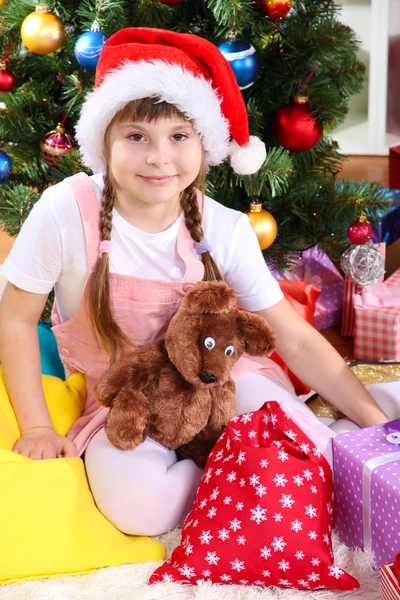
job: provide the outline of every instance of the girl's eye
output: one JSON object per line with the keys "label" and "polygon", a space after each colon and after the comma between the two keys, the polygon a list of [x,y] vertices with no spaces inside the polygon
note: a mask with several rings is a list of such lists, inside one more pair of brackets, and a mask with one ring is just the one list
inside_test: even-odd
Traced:
{"label": "girl's eye", "polygon": [[142,136],[144,135],[136,133],[138,134],[133,134],[129,136],[131,140],[132,138],[133,140],[134,141],[142,141],[140,140],[144,137]]}
{"label": "girl's eye", "polygon": [[178,142],[183,141],[185,139],[187,139],[187,136],[183,134],[178,133],[173,136],[174,140]]}
{"label": "girl's eye", "polygon": [[230,356],[234,353],[234,347],[230,345],[231,346],[228,346],[225,350],[225,355]]}
{"label": "girl's eye", "polygon": [[204,342],[205,347],[210,350],[214,348],[215,346],[215,340],[211,337],[207,337]]}

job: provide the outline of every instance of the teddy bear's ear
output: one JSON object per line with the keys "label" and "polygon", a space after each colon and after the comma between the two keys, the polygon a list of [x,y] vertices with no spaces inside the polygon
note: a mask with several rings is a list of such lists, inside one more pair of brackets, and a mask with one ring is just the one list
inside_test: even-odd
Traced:
{"label": "teddy bear's ear", "polygon": [[219,314],[228,313],[234,306],[236,299],[234,290],[227,285],[224,281],[200,281],[187,293],[182,302],[181,309],[195,315],[208,314]]}
{"label": "teddy bear's ear", "polygon": [[250,355],[260,356],[269,354],[274,350],[275,342],[275,337],[273,331],[265,320],[261,317],[250,312],[242,311],[238,311],[237,319],[239,328],[244,338],[245,351]]}

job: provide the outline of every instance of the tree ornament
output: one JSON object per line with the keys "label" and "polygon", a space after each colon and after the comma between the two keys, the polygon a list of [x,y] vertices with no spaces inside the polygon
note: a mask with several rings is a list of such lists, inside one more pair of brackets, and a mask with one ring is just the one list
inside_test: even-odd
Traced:
{"label": "tree ornament", "polygon": [[246,213],[248,216],[251,224],[257,236],[259,244],[261,250],[265,250],[273,244],[277,236],[278,227],[275,219],[270,212],[267,211],[262,208],[262,204],[258,202],[250,202],[250,209]]}
{"label": "tree ornament", "polygon": [[30,13],[23,22],[21,28],[21,38],[27,48],[34,53],[41,55],[52,53],[62,46],[66,36],[65,28],[60,18],[55,14],[50,12],[48,7],[43,4],[39,4],[36,8],[35,12]]}
{"label": "tree ornament", "polygon": [[349,275],[353,282],[361,286],[366,286],[374,284],[380,280],[384,270],[384,259],[381,253],[370,243],[366,244],[352,246],[341,256],[341,266],[345,273]]}
{"label": "tree ornament", "polygon": [[173,6],[179,5],[179,4],[183,3],[184,0],[158,0],[162,3],[166,5]]}
{"label": "tree ornament", "polygon": [[15,83],[15,77],[10,70],[6,68],[6,62],[0,62],[0,93],[10,92]]}
{"label": "tree ornament", "polygon": [[227,40],[218,46],[218,48],[229,63],[234,73],[240,89],[243,90],[252,86],[259,72],[260,60],[255,48],[251,44],[244,40],[238,39],[232,34]]}
{"label": "tree ornament", "polygon": [[0,184],[6,182],[10,175],[11,175],[12,169],[12,162],[9,156],[4,151],[0,150]]}
{"label": "tree ornament", "polygon": [[0,0],[0,7],[6,5],[7,1],[8,0]]}
{"label": "tree ornament", "polygon": [[272,21],[281,20],[287,16],[292,6],[292,0],[257,0],[257,8],[260,13],[267,18]]}
{"label": "tree ornament", "polygon": [[44,136],[40,144],[40,153],[42,157],[49,166],[54,166],[60,158],[64,156],[75,147],[75,143],[73,137],[65,131],[63,124],[59,123],[56,128],[57,129],[51,131]]}
{"label": "tree ornament", "polygon": [[361,245],[366,244],[370,241],[373,231],[372,227],[368,222],[365,215],[361,215],[360,219],[349,226],[347,231],[347,235],[349,240],[351,244],[356,245]]}
{"label": "tree ornament", "polygon": [[312,115],[307,96],[295,96],[293,104],[289,104],[282,107],[277,111],[273,120],[272,128],[273,136],[280,145],[293,152],[303,152],[311,149],[319,140],[322,135],[322,127],[318,125]]}
{"label": "tree ornament", "polygon": [[97,21],[95,21],[90,30],[85,32],[79,36],[75,44],[74,49],[75,58],[82,67],[88,70],[95,71],[102,48],[108,37],[107,35],[100,31],[100,27]]}

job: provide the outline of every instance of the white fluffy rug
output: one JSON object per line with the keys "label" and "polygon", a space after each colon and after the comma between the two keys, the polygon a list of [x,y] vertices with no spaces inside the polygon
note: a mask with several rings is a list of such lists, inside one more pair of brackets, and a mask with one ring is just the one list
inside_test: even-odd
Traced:
{"label": "white fluffy rug", "polygon": [[[66,576],[49,579],[10,584],[0,587],[0,600],[287,600],[291,599],[324,600],[344,599],[349,600],[380,600],[379,574],[376,570],[372,554],[350,550],[334,538],[335,563],[358,579],[361,585],[360,589],[352,592],[314,591],[293,591],[274,587],[261,589],[242,586],[204,584],[197,587],[171,583],[148,586],[147,581],[150,575],[162,562],[157,562],[106,568],[86,575],[76,576]],[[169,555],[180,540],[180,530],[175,530],[159,538],[167,547]]]}

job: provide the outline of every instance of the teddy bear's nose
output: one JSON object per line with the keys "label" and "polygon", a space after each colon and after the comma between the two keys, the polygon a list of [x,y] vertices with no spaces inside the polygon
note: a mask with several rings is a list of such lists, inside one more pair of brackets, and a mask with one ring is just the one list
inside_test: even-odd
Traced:
{"label": "teddy bear's nose", "polygon": [[216,381],[216,376],[205,372],[199,372],[198,375],[203,382],[209,384],[207,383],[212,383]]}

